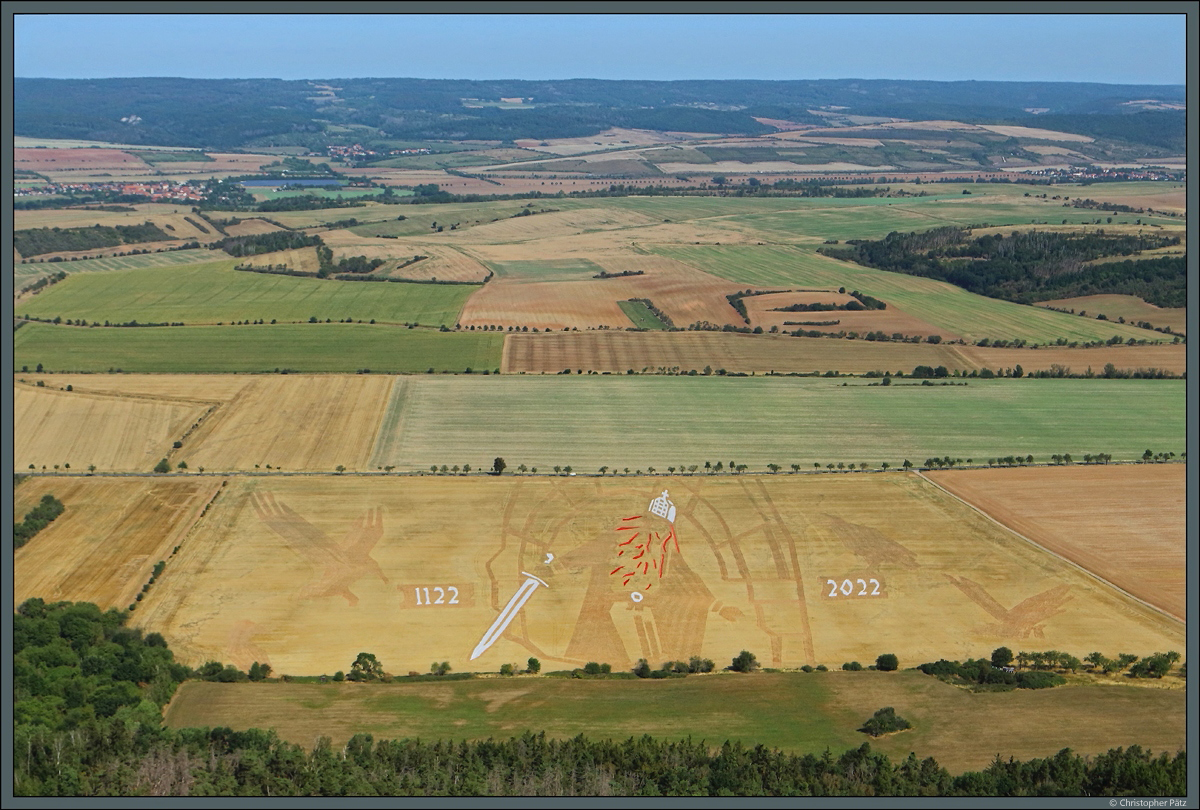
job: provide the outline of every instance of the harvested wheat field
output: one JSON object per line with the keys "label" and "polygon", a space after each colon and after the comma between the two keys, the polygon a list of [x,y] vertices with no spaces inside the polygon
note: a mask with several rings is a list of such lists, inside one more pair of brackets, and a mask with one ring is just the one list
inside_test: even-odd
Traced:
{"label": "harvested wheat field", "polygon": [[209,478],[152,479],[148,478],[68,478],[40,477],[27,481],[15,490],[15,513],[23,515],[49,492],[66,506],[62,514],[15,553],[13,562],[14,606],[33,596],[47,600],[90,601],[105,609],[130,605],[150,576],[156,562],[169,559],[173,548],[179,545],[205,505],[220,488],[220,480]]}
{"label": "harvested wheat field", "polygon": [[230,374],[51,374],[17,373],[13,382],[34,385],[40,380],[46,388],[63,389],[70,384],[75,392],[104,394],[129,398],[168,401],[198,401],[210,404],[218,404],[229,400],[255,378]]}
{"label": "harvested wheat field", "polygon": [[937,335],[946,340],[957,340],[961,336],[905,312],[890,304],[883,310],[840,310],[787,312],[778,309],[796,304],[827,303],[843,305],[853,297],[832,293],[781,293],[772,295],[750,296],[743,299],[752,325],[789,331],[797,329],[829,333],[848,332],[883,332],[889,336],[897,333],[907,336],[921,336]]}
{"label": "harvested wheat field", "polygon": [[591,272],[580,271],[571,277],[556,276],[556,280],[540,281],[543,271],[557,273],[557,263],[544,260],[519,262],[524,267],[501,274],[469,298],[459,320],[462,325],[509,325],[542,329],[585,328],[599,326],[623,328],[633,325],[617,302],[638,298],[648,298],[679,327],[700,321],[719,324],[741,320],[725,298],[740,289],[737,284],[692,268],[677,260],[656,256],[622,255],[593,256],[596,269],[615,274],[633,271],[643,274],[596,279]]}
{"label": "harvested wheat field", "polygon": [[1085,374],[1089,368],[1097,375],[1102,374],[1106,365],[1110,363],[1119,370],[1158,369],[1181,375],[1187,370],[1187,344],[1164,344],[1134,346],[1120,345],[1086,348],[1074,348],[1051,346],[1043,346],[1036,349],[1024,348],[1020,349],[965,346],[953,347],[963,359],[965,368],[1012,368],[1019,364],[1027,372],[1038,370],[1052,370],[1057,366],[1072,374]]}
{"label": "harvested wheat field", "polygon": [[167,455],[175,442],[212,407],[211,403],[198,400],[137,398],[79,391],[68,391],[17,384],[14,390],[14,469],[57,469],[59,465],[71,465],[71,469],[83,470],[92,465],[102,471],[150,471],[159,460]]}
{"label": "harvested wheat field", "polygon": [[14,159],[14,168],[38,172],[59,172],[72,169],[87,170],[114,169],[135,169],[141,171],[149,171],[150,167],[139,157],[117,149],[97,148],[80,149],[66,148],[22,148],[18,147],[13,149]]}
{"label": "harvested wheat field", "polygon": [[191,467],[202,467],[208,470],[240,470],[267,469],[332,471],[340,465],[350,470],[363,470],[374,445],[377,428],[391,393],[393,377],[360,375],[273,375],[254,378],[196,430],[176,456]]}
{"label": "harvested wheat field", "polygon": [[742,372],[808,373],[835,370],[844,373],[862,373],[878,370],[910,372],[917,365],[961,367],[955,348],[944,345],[898,343],[713,332],[627,332],[596,330],[584,332],[506,335],[502,370],[506,373],[557,373],[567,368],[624,374],[628,370],[653,372],[661,369],[702,372],[705,368]]}
{"label": "harvested wheat field", "polygon": [[1119,316],[1132,323],[1144,321],[1158,328],[1168,327],[1172,330],[1181,334],[1187,334],[1187,315],[1186,308],[1161,308],[1147,302],[1137,296],[1127,295],[1104,294],[1052,300],[1040,302],[1036,305],[1050,308],[1090,313],[1092,318],[1101,313],[1114,322]]}
{"label": "harvested wheat field", "polygon": [[1078,465],[1066,467],[969,470],[926,473],[931,480],[1008,527],[1182,621],[1186,611],[1186,466],[1182,464]]}
{"label": "harvested wheat field", "polygon": [[624,670],[639,658],[658,661],[701,655],[720,661],[749,648],[768,666],[836,665],[890,651],[905,661],[974,657],[998,646],[1087,652],[1119,646],[1137,654],[1185,647],[1183,626],[1027,543],[915,475],[881,476],[581,478],[233,478],[136,614],[136,623],[161,630],[183,661],[270,662],[276,673],[318,673],[344,669],[360,650],[373,651],[393,672],[426,671],[429,660],[448,661],[455,671],[486,671],[536,655],[548,670],[600,661]]}

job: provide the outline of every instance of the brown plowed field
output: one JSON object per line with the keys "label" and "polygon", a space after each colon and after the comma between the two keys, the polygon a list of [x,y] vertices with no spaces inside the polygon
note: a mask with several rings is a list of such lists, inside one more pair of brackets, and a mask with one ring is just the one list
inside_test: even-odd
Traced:
{"label": "brown plowed field", "polygon": [[135,169],[146,172],[150,167],[145,162],[136,156],[117,149],[93,148],[82,149],[62,148],[14,148],[14,168],[42,172],[62,171],[74,168],[91,170],[106,169]]}
{"label": "brown plowed field", "polygon": [[1161,308],[1147,302],[1137,296],[1104,294],[1039,302],[1035,305],[1060,309],[1080,311],[1091,313],[1092,317],[1102,314],[1114,321],[1119,317],[1124,317],[1126,321],[1134,322],[1145,321],[1156,327],[1169,327],[1174,331],[1186,335],[1187,327],[1187,319],[1186,308]]}
{"label": "brown plowed field", "polygon": [[506,373],[557,373],[566,368],[623,373],[629,369],[654,371],[660,368],[703,371],[706,366],[736,372],[808,373],[835,370],[845,373],[863,373],[876,370],[910,371],[917,365],[960,367],[954,348],[945,345],[892,343],[715,332],[628,332],[605,330],[565,333],[507,335],[502,370]]}
{"label": "brown plowed field", "polygon": [[[392,672],[426,671],[430,661],[449,661],[454,671],[496,671],[502,663],[538,657],[548,671],[599,660],[624,670],[641,657],[658,662],[698,655],[724,661],[748,648],[768,667],[866,660],[886,649],[908,662],[974,656],[997,647],[1119,652],[1187,651],[1183,626],[1036,548],[913,474],[867,476],[660,476],[651,478],[261,477],[233,478],[135,613],[135,624],[163,632],[180,659],[193,665],[212,658],[245,667],[256,660],[291,674],[343,671],[363,649],[376,654]],[[470,658],[510,599],[526,581],[533,592],[492,646]],[[651,513],[648,505],[666,489],[677,510],[673,523]],[[85,526],[76,543],[91,537]]]}
{"label": "brown plowed field", "polygon": [[622,328],[633,325],[616,302],[636,298],[648,298],[680,327],[700,320],[718,324],[732,323],[740,318],[726,300],[726,296],[743,288],[736,284],[694,269],[676,260],[653,256],[593,256],[596,263],[611,274],[630,270],[644,270],[644,275],[602,279],[584,278],[580,280],[540,282],[527,277],[497,277],[468,299],[460,319],[463,325],[512,325],[544,329],[581,328],[603,326]]}
{"label": "brown plowed field", "polygon": [[1053,552],[1072,561],[1139,598],[1183,620],[1186,609],[1186,466],[1182,464],[1154,464],[1085,466],[1076,464],[1068,467],[996,469],[930,472],[927,477],[1007,526]]}
{"label": "brown plowed field", "polygon": [[314,376],[284,375],[256,377],[201,425],[172,460],[183,460],[192,468],[203,466],[207,470],[265,470],[268,464],[274,469],[331,471],[340,465],[352,471],[365,469],[375,440],[376,431],[391,392],[393,377],[361,375]]}
{"label": "brown plowed field", "polygon": [[[73,470],[85,470],[92,464],[102,471],[150,471],[159,460],[166,456],[172,445],[209,408],[205,403],[120,397],[76,391],[69,392],[17,384],[14,391],[14,462],[16,470],[25,470],[31,464],[38,468],[54,469],[55,465],[70,464]],[[66,386],[61,380],[55,379],[54,383]]]}
{"label": "brown plowed field", "polygon": [[[895,333],[911,336],[939,335],[945,340],[957,340],[960,336],[929,323],[902,311],[890,304],[884,310],[783,312],[773,311],[777,307],[803,302],[842,303],[853,298],[848,295],[834,294],[790,293],[778,295],[753,296],[742,299],[745,304],[753,326],[762,326],[765,330],[775,325],[781,330],[791,331],[798,329],[828,333],[851,332],[865,333],[879,330],[890,336]],[[838,321],[832,325],[814,325],[826,321]]]}
{"label": "brown plowed field", "polygon": [[1117,369],[1130,370],[1158,368],[1178,374],[1186,372],[1187,344],[1163,344],[1159,345],[1128,346],[1122,345],[1089,348],[1075,348],[1044,346],[1037,349],[1001,349],[989,347],[953,346],[964,359],[966,368],[1010,368],[1019,364],[1027,372],[1035,370],[1050,370],[1056,365],[1069,369],[1069,373],[1084,374],[1090,367],[1095,374],[1101,374],[1107,363],[1112,363]]}
{"label": "brown plowed field", "polygon": [[27,481],[15,490],[15,513],[22,516],[49,492],[65,505],[65,512],[14,554],[14,607],[32,596],[47,600],[90,601],[105,609],[130,605],[151,574],[155,562],[166,560],[211,497],[221,488],[218,478],[129,479],[45,477]]}

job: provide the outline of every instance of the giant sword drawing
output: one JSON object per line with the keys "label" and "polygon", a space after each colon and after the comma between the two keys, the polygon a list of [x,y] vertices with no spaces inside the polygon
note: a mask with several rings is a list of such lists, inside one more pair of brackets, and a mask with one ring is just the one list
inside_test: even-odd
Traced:
{"label": "giant sword drawing", "polygon": [[481,655],[499,639],[517,614],[539,586],[549,587],[545,581],[527,572],[521,572],[527,579],[515,593],[473,650],[469,660],[474,660]]}

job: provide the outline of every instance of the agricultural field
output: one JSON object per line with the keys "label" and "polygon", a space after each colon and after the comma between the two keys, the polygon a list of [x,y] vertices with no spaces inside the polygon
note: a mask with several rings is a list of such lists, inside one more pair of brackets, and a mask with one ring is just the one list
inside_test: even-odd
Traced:
{"label": "agricultural field", "polygon": [[[662,739],[703,741],[715,749],[726,740],[802,753],[843,750],[861,745],[866,735],[853,731],[880,706],[891,706],[915,726],[908,732],[869,740],[873,750],[885,753],[896,763],[914,751],[919,758],[931,757],[953,773],[987,768],[1000,749],[1019,760],[1053,755],[1063,748],[1091,756],[1134,741],[1156,752],[1172,752],[1185,745],[1184,690],[1117,688],[1099,684],[1047,690],[972,694],[916,672],[832,672],[806,674],[725,675],[653,681],[516,678],[404,684],[226,684],[193,682],[183,685],[165,713],[168,727],[274,728],[286,740],[307,746],[316,737],[327,734],[338,747],[363,730],[378,739],[502,739],[529,729],[563,740],[583,733],[590,738],[622,740],[648,733]],[[561,707],[548,717],[546,705]]]}
{"label": "agricultural field", "polygon": [[[134,614],[135,625],[161,630],[183,661],[225,660],[244,669],[256,660],[283,674],[344,671],[360,651],[371,650],[395,672],[427,671],[429,661],[448,661],[454,671],[490,671],[535,655],[547,671],[598,661],[626,670],[640,657],[656,662],[698,655],[723,661],[748,648],[768,667],[832,666],[888,650],[906,662],[975,656],[999,646],[1066,650],[1080,656],[1115,645],[1139,655],[1170,649],[1185,652],[1184,626],[1022,539],[914,474],[623,478],[415,477],[398,484],[388,477],[232,477]],[[518,587],[529,597],[507,628],[489,629]]]}
{"label": "agricultural field", "polygon": [[[944,366],[951,372],[1021,367],[1027,373],[1061,366],[1070,373],[1084,374],[1089,367],[1098,375],[1110,363],[1122,370],[1159,368],[1179,375],[1186,371],[1187,347],[1183,344],[1084,348],[1044,347],[1037,349],[1010,349],[943,344],[886,342],[710,332],[654,333],[595,330],[580,332],[540,334],[514,333],[506,336],[503,373],[556,373],[566,369],[615,373],[672,370],[702,372],[705,367],[736,372],[806,373],[832,371],[853,374],[882,371],[911,373],[917,365]],[[814,317],[831,313],[794,313]],[[821,329],[812,326],[791,328]]]}
{"label": "agricultural field", "polygon": [[221,486],[218,479],[192,477],[171,479],[123,478],[41,478],[25,481],[14,493],[16,514],[25,514],[45,494],[52,494],[64,504],[66,511],[27,544],[15,552],[13,562],[14,606],[33,596],[49,601],[91,601],[104,610],[111,608],[123,609],[133,602],[158,561],[168,559]]}
{"label": "agricultural field", "polygon": [[22,312],[43,319],[82,319],[89,322],[182,322],[190,325],[247,320],[306,322],[309,318],[365,321],[373,319],[391,324],[417,322],[428,325],[454,324],[474,286],[462,285],[345,282],[234,271],[235,259],[220,262],[97,274],[76,274],[22,304]]}
{"label": "agricultural field", "polygon": [[215,404],[209,399],[175,397],[157,398],[65,390],[67,384],[52,380],[45,388],[18,382],[14,388],[14,439],[13,462],[16,470],[58,470],[61,464],[80,473],[92,466],[104,470],[149,472],[179,438]]}
{"label": "agricultural field", "polygon": [[[442,334],[433,330],[359,324],[279,324],[137,328],[83,328],[31,323],[18,330],[13,338],[14,366],[34,368],[40,363],[54,371],[99,372],[118,370],[129,372],[179,373],[269,372],[287,369],[294,371],[352,373],[365,368],[377,373],[462,372],[465,368],[499,370],[503,343],[503,334],[469,333]],[[385,284],[356,283],[361,287],[379,288]]]}
{"label": "agricultural field", "polygon": [[1114,584],[1134,596],[1183,621],[1186,613],[1186,467],[1182,464],[1078,465],[1064,471],[1056,468],[968,470],[925,473],[935,483],[1011,529]]}
{"label": "agricultural field", "polygon": [[229,258],[225,254],[203,249],[189,249],[129,256],[115,256],[66,262],[46,263],[17,263],[14,267],[14,280],[17,287],[25,286],[41,278],[61,271],[69,274],[87,272],[101,272],[192,264]]}
{"label": "agricultural field", "polygon": [[219,470],[281,469],[329,471],[341,466],[352,471],[364,469],[375,442],[375,434],[395,378],[381,375],[325,376],[273,375],[254,377],[196,430],[171,460],[183,461],[191,467]]}
{"label": "agricultural field", "polygon": [[[655,251],[703,271],[741,283],[776,289],[790,285],[804,287],[844,287],[872,295],[910,315],[974,342],[982,338],[1008,340],[1023,339],[1031,343],[1052,343],[1060,338],[1077,342],[1104,341],[1117,334],[1123,339],[1166,340],[1164,335],[1125,324],[1093,320],[976,295],[945,282],[877,270],[823,256],[810,249],[792,247],[660,246]],[[787,313],[825,316],[831,313]]]}
{"label": "agricultural field", "polygon": [[224,226],[224,232],[230,236],[244,236],[275,232],[279,231],[283,229],[263,219],[253,218],[248,218],[234,224]]}
{"label": "agricultural field", "polygon": [[1145,321],[1158,328],[1169,327],[1174,333],[1187,334],[1187,313],[1185,308],[1160,308],[1132,295],[1110,295],[1093,295],[1039,302],[1036,306],[1090,313],[1092,317],[1103,313],[1111,322],[1123,317],[1128,322],[1138,322]]}
{"label": "agricultural field", "polygon": [[[1052,453],[1111,453],[1115,461],[1139,459],[1147,447],[1179,453],[1185,449],[1185,382],[1166,380],[970,380],[968,385],[925,386],[909,380],[883,388],[866,380],[645,376],[573,376],[413,377],[396,386],[390,410],[402,416],[383,423],[371,465],[421,470],[433,464],[488,465],[494,455],[547,472],[553,465],[572,465],[577,472],[591,473],[599,468],[643,470],[734,460],[760,472],[769,464],[811,466],[815,463],[900,464],[907,458],[916,464],[931,456],[971,459],[982,465],[989,458],[1022,452],[1045,464]],[[480,403],[486,403],[487,419],[480,419]]]}

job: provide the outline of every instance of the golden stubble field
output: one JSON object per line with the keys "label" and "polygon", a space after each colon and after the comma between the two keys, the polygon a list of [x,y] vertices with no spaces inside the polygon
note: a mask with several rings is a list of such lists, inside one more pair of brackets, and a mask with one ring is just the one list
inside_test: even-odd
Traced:
{"label": "golden stubble field", "polygon": [[1182,620],[1186,611],[1186,466],[1182,464],[1076,465],[1068,469],[1032,468],[965,470],[926,473],[931,480],[1027,538],[1095,573],[1141,599]]}
{"label": "golden stubble field", "polygon": [[13,561],[14,607],[35,596],[48,601],[90,601],[104,609],[129,606],[150,576],[156,562],[169,559],[174,546],[179,545],[207,502],[220,488],[220,479],[191,477],[166,480],[141,478],[64,478],[46,477],[26,481],[14,492],[14,512],[22,516],[48,492],[64,503],[65,512],[15,553]]}
{"label": "golden stubble field", "polygon": [[[547,670],[605,661],[622,670],[643,657],[654,663],[696,655],[725,660],[749,648],[768,667],[870,660],[884,652],[895,652],[903,663],[983,655],[1002,645],[1025,650],[1146,654],[1171,648],[1185,653],[1184,627],[1012,534],[913,474],[867,476],[584,478],[470,478],[232,477],[136,614],[136,624],[162,631],[183,661],[269,662],[277,673],[315,674],[346,670],[359,651],[373,652],[391,672],[428,671],[430,661],[448,661],[455,671],[489,671],[536,656]],[[652,507],[665,489],[671,505]]]}
{"label": "golden stubble field", "polygon": [[79,472],[93,465],[103,471],[150,471],[178,439],[213,406],[213,402],[176,396],[156,397],[133,396],[81,390],[63,391],[70,382],[51,378],[44,389],[18,382],[14,389],[14,464],[16,470],[41,469],[52,470],[64,464]]}

